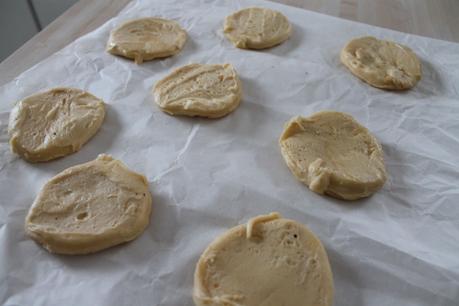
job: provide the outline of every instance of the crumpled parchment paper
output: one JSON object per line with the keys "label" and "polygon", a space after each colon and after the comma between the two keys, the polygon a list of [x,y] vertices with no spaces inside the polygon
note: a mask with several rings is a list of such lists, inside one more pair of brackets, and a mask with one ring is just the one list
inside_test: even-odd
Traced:
{"label": "crumpled parchment paper", "polygon": [[[347,21],[265,1],[182,1],[138,0],[129,4],[119,15],[22,74],[0,90],[0,305],[193,305],[191,297],[194,267],[202,251],[217,235],[255,215],[278,211],[284,216],[304,223],[320,237],[328,253],[335,280],[335,305],[401,305],[405,306],[459,305],[459,44],[419,37]],[[72,257],[50,254],[26,237],[23,229],[25,215],[42,185],[51,177],[68,167],[94,159],[100,153],[111,154],[148,178],[153,198],[151,224],[136,241],[92,255]],[[370,198],[355,202],[344,202],[314,194],[294,178],[282,159],[277,142],[284,123],[294,115],[306,115],[325,109],[347,112],[372,131],[383,145],[389,178],[383,189]],[[30,164],[10,153],[7,131],[9,113],[15,102],[33,93],[57,86],[71,86],[86,90],[103,99],[108,105],[107,117],[100,131],[78,153],[48,163]],[[205,63],[232,63],[237,70],[243,83],[243,102],[236,111],[225,118],[213,120],[167,116],[154,105],[150,87],[173,69],[192,62]],[[349,39],[367,35],[396,41],[411,47],[422,60],[423,78],[414,89],[406,92],[390,92],[373,88],[354,77],[339,61],[339,51]],[[175,56],[138,65],[104,51],[109,31],[124,20],[145,16],[159,16],[176,20],[188,31],[189,38],[182,52]],[[237,9],[250,6],[269,7],[283,12],[293,24],[293,36],[280,46],[262,52],[236,49],[222,34],[223,18]]]}

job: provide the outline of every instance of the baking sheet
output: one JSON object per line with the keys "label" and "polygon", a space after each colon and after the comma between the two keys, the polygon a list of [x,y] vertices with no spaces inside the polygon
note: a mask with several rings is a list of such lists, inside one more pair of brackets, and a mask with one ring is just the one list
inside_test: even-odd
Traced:
{"label": "baking sheet", "polygon": [[[138,1],[130,4],[117,16],[95,31],[79,39],[0,88],[0,304],[8,305],[193,305],[191,298],[194,267],[201,252],[218,234],[257,215],[277,211],[284,216],[307,224],[323,241],[329,256],[335,280],[335,305],[459,305],[459,120],[459,45],[364,25],[264,1]],[[68,167],[94,159],[100,153],[108,153],[123,161],[131,168],[146,175],[153,197],[153,211],[150,224],[143,235],[133,242],[92,255],[74,257],[51,255],[25,236],[23,228],[26,213],[42,185],[51,177]],[[344,202],[314,194],[294,178],[282,159],[277,141],[284,123],[293,115],[306,115],[326,109],[348,112],[374,133],[383,145],[389,178],[383,189],[370,198],[355,202]],[[57,86],[70,86],[87,90],[108,103],[106,120],[98,134],[77,153],[49,163],[29,164],[11,153],[8,144],[7,126],[9,113],[15,102],[33,93]],[[210,120],[167,116],[154,105],[150,87],[173,69],[192,62],[205,63],[233,63],[243,82],[243,102],[235,112],[222,119]],[[348,40],[365,34],[396,41],[411,47],[423,61],[423,78],[413,90],[401,93],[383,91],[368,86],[351,75],[339,62],[339,51]],[[189,39],[181,53],[171,58],[136,65],[130,61],[107,54],[104,49],[110,30],[124,20],[144,16],[159,16],[176,20],[189,32]],[[222,35],[222,18],[238,9],[255,5],[276,9],[286,14],[293,24],[293,36],[282,45],[265,51],[249,51],[236,49]]]}

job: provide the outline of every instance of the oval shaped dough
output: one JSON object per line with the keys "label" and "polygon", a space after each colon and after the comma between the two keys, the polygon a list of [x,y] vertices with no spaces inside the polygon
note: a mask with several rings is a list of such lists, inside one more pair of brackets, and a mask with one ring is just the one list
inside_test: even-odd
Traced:
{"label": "oval shaped dough", "polygon": [[342,49],[340,57],[343,64],[357,77],[371,85],[378,88],[394,90],[402,90],[414,87],[421,78],[421,64],[417,56],[410,48],[391,41],[379,40],[373,37],[362,37],[351,41]]}
{"label": "oval shaped dough", "polygon": [[286,124],[279,141],[283,158],[293,174],[313,191],[320,194],[326,194],[340,199],[353,200],[369,196],[381,188],[386,180],[386,173],[381,145],[369,131],[349,115],[343,113],[330,111],[317,112],[309,117],[294,117]]}
{"label": "oval shaped dough", "polygon": [[60,173],[47,182],[38,195],[31,207],[26,218],[25,228],[28,235],[39,243],[50,252],[71,255],[93,253],[134,239],[142,233],[148,225],[151,212],[151,197],[145,177],[128,169],[124,164],[108,155],[101,154],[95,160],[69,168]]}
{"label": "oval shaped dough", "polygon": [[240,81],[234,68],[229,64],[218,65],[202,64],[191,64],[182,67],[174,71],[156,84],[153,90],[155,101],[161,110],[172,115],[198,116],[212,118],[216,118],[224,116],[233,111],[239,106],[242,94]]}
{"label": "oval shaped dough", "polygon": [[77,151],[96,133],[102,124],[105,116],[105,106],[103,101],[89,93],[79,89],[67,88],[57,88],[30,96],[17,103],[10,114],[8,131],[10,138],[10,145],[13,152],[30,162],[42,162],[68,155]]}
{"label": "oval shaped dough", "polygon": [[160,18],[143,18],[139,19],[133,20],[124,23],[112,31],[109,38],[107,46],[107,51],[112,54],[122,56],[130,59],[134,59],[137,64],[158,58],[168,57],[179,53],[185,44],[187,37],[186,31],[182,29],[178,23],[174,21]]}
{"label": "oval shaped dough", "polygon": [[278,11],[264,8],[253,7],[243,9],[234,13],[226,18],[224,25],[224,34],[236,47],[246,49],[262,49],[272,47],[281,43],[288,39],[291,35],[292,29],[291,25],[286,17]]}
{"label": "oval shaped dough", "polygon": [[319,239],[305,226],[292,220],[280,218],[278,213],[254,217],[245,225],[236,226],[215,239],[207,248],[201,256],[197,264],[194,277],[193,299],[197,306],[210,306],[233,305],[256,306],[262,305],[271,306],[331,306],[333,301],[333,278],[326,253]]}

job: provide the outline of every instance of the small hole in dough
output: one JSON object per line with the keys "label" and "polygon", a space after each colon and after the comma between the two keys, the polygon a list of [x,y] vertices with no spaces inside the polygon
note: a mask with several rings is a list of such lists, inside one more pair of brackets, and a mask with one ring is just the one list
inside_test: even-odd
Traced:
{"label": "small hole in dough", "polygon": [[83,220],[87,218],[88,217],[88,213],[86,212],[82,212],[84,213],[79,213],[76,218],[79,220]]}

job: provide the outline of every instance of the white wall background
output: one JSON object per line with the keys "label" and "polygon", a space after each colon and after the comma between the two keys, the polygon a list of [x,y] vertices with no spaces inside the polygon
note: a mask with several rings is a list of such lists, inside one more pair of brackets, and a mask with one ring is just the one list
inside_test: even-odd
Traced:
{"label": "white wall background", "polygon": [[[78,1],[75,0],[0,0],[0,62],[5,59],[28,40],[41,30],[39,28],[44,28],[72,5]],[[31,5],[35,9],[38,25],[34,21]]]}

